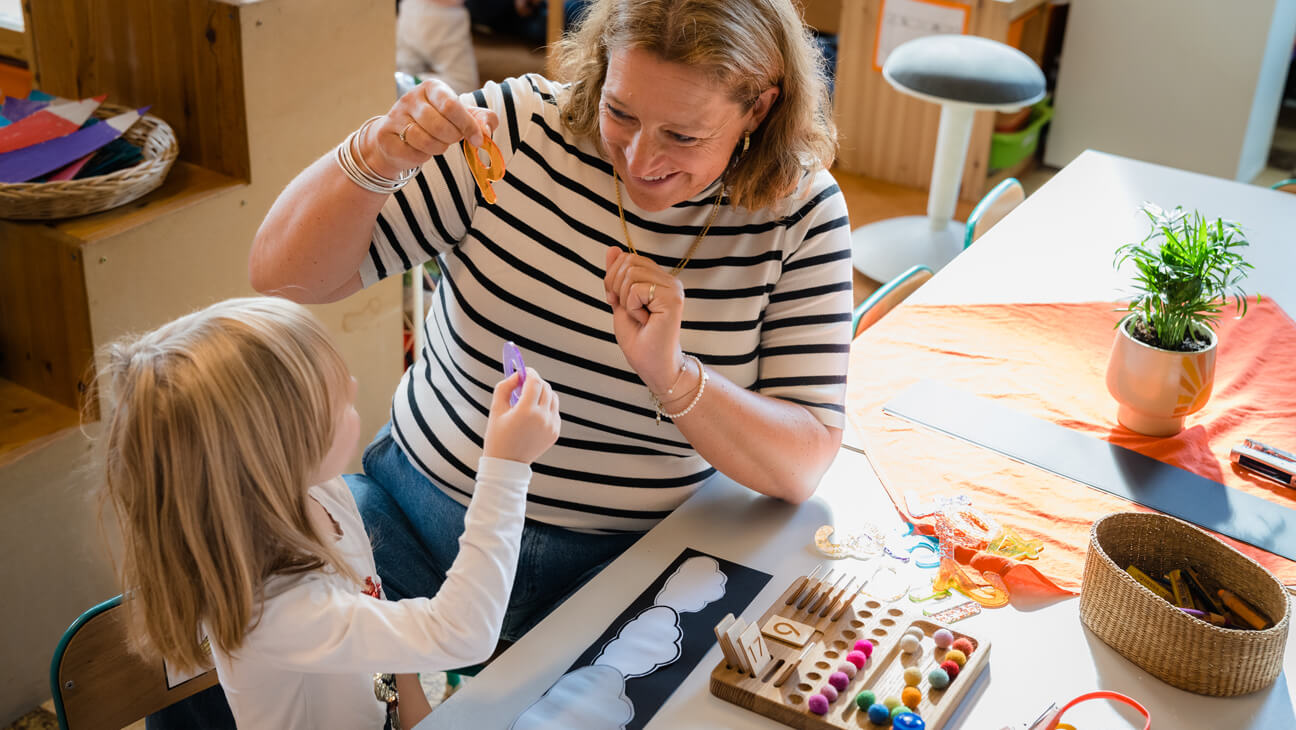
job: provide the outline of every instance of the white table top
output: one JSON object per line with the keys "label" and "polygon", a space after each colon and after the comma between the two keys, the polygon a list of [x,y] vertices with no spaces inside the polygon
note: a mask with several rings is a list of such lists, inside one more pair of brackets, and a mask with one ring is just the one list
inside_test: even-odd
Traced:
{"label": "white table top", "polygon": [[[910,302],[941,303],[1102,300],[1119,297],[1128,278],[1112,270],[1112,253],[1118,245],[1144,236],[1148,225],[1136,207],[1145,199],[1166,207],[1179,205],[1242,222],[1253,247],[1246,255],[1256,266],[1247,290],[1272,296],[1290,312],[1296,305],[1296,196],[1087,151],[910,298]],[[687,546],[773,574],[774,578],[741,615],[755,621],[792,580],[825,560],[813,547],[813,531],[827,523],[846,531],[865,521],[887,528],[900,521],[864,455],[843,449],[810,502],[795,507],[760,496],[718,476],[421,723],[417,728],[503,728],[541,695],[659,573]],[[1094,637],[1078,620],[1078,600],[1070,599],[1032,610],[1009,607],[987,610],[957,626],[992,642],[990,662],[947,727],[953,730],[993,730],[1031,720],[1046,706],[1099,688],[1134,696],[1151,711],[1156,728],[1296,728],[1292,697],[1296,655],[1289,641],[1282,674],[1271,688],[1238,698],[1210,698],[1178,690],[1148,675]],[[723,656],[715,644],[648,724],[649,728],[780,728],[785,726],[709,695],[709,674]],[[1107,703],[1090,703],[1067,715],[1067,721],[1084,730],[1142,727],[1135,712]]]}

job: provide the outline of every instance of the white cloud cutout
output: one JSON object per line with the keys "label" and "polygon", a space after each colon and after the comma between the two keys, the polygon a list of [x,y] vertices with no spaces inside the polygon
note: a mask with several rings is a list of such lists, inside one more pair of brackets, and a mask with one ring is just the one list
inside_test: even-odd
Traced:
{"label": "white cloud cutout", "polygon": [[682,631],[679,626],[679,617],[675,610],[666,606],[652,606],[622,626],[615,638],[607,643],[592,664],[615,668],[627,679],[645,675],[678,659],[681,653]]}
{"label": "white cloud cutout", "polygon": [[634,716],[634,706],[624,694],[625,679],[615,668],[602,666],[586,666],[563,675],[543,696],[524,711],[511,725],[511,730],[535,730],[559,728],[570,730],[622,730]]}
{"label": "white cloud cutout", "polygon": [[681,613],[695,612],[724,596],[727,577],[721,570],[716,560],[710,557],[696,556],[683,562],[667,581],[655,599],[655,604],[659,606],[668,606]]}

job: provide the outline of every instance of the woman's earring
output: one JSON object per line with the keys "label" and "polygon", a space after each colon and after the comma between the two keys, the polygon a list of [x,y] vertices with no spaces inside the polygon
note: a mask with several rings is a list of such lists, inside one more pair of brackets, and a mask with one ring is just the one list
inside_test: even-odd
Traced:
{"label": "woman's earring", "polygon": [[750,146],[750,131],[744,134],[744,139],[742,153],[739,154],[741,155],[746,153]]}

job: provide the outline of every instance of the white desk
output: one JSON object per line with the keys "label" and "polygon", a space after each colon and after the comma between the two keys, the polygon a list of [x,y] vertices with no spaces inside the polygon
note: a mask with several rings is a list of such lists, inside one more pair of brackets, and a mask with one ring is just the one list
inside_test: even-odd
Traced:
{"label": "white desk", "polygon": [[[1247,257],[1256,265],[1248,290],[1272,296],[1290,312],[1296,307],[1296,196],[1087,151],[913,296],[911,301],[942,303],[1037,301],[1089,301],[1119,296],[1128,278],[1111,270],[1112,252],[1122,243],[1143,238],[1148,226],[1136,206],[1145,199],[1169,207],[1179,204],[1243,222],[1253,246]],[[724,478],[716,478],[433,713],[417,728],[504,728],[547,689],[684,547],[692,547],[775,575],[742,615],[754,621],[793,579],[824,560],[811,544],[814,530],[830,522],[845,530],[864,519],[889,527],[899,519],[864,456],[843,449],[812,500],[798,508],[761,497]],[[1180,691],[1146,674],[1091,635],[1078,620],[1078,600],[1071,599],[1029,612],[1012,607],[985,611],[958,626],[992,641],[991,661],[947,729],[992,730],[1028,720],[1051,701],[1061,702],[1093,689],[1112,689],[1135,697],[1152,711],[1155,728],[1296,728],[1292,697],[1296,656],[1289,641],[1283,672],[1272,688],[1239,698],[1210,698]],[[650,728],[779,728],[786,727],[708,694],[709,674],[722,656],[715,645],[648,724]],[[1134,714],[1105,703],[1089,703],[1066,719],[1084,730],[1109,730],[1133,726]]]}

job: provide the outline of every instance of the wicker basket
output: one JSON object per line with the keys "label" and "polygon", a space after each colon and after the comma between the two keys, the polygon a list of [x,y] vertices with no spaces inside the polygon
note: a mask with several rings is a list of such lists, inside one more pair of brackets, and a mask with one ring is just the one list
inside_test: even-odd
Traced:
{"label": "wicker basket", "polygon": [[[136,165],[107,174],[81,179],[40,183],[0,183],[0,218],[32,220],[63,218],[98,212],[130,202],[161,186],[178,153],[178,144],[173,130],[163,121],[151,115],[145,115],[125,132],[124,138],[141,148],[144,159]],[[94,116],[104,119],[130,110],[130,108],[112,105],[101,105]]]}
{"label": "wicker basket", "polygon": [[[1272,685],[1281,670],[1291,611],[1284,586],[1260,565],[1203,531],[1178,519],[1155,513],[1114,513],[1095,521],[1085,565],[1080,601],[1080,618],[1101,640],[1151,674],[1179,688],[1205,695],[1230,696],[1253,692]],[[1218,579],[1277,623],[1270,628],[1262,630],[1223,629],[1184,613],[1137,582],[1123,568],[1132,564],[1151,574],[1160,575],[1174,568],[1192,567],[1207,581]]]}

